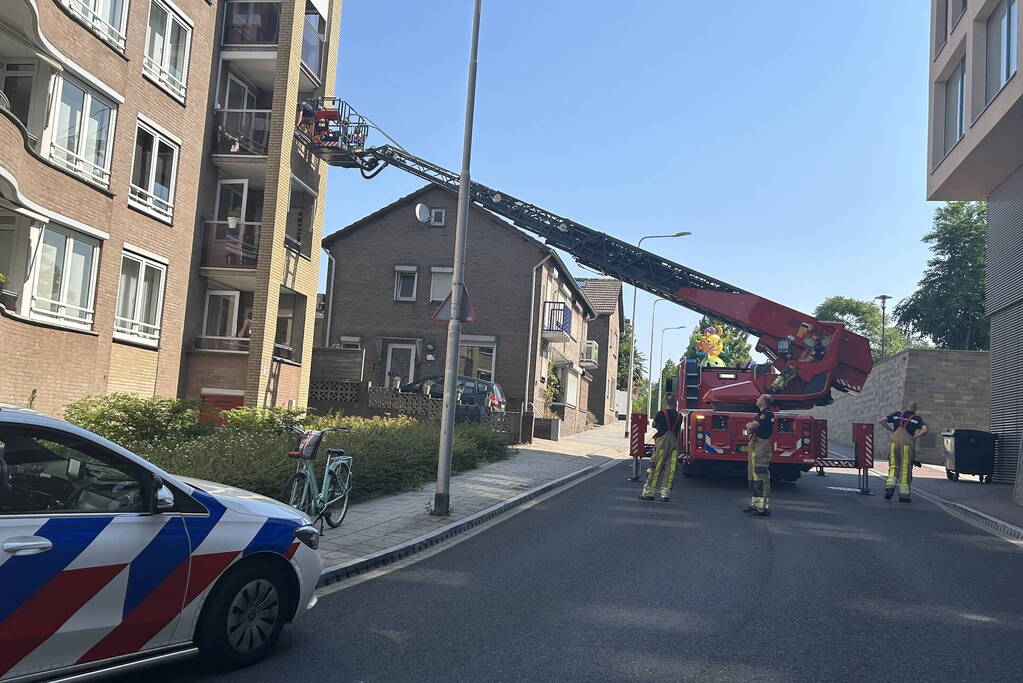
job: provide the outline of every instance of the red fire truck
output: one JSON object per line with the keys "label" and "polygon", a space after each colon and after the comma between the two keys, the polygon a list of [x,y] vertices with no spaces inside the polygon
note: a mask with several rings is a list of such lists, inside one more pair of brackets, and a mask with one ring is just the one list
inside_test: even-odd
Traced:
{"label": "red fire truck", "polygon": [[[682,456],[685,474],[698,475],[716,468],[745,466],[747,435],[743,433],[758,396],[767,392],[774,397],[778,418],[772,466],[781,478],[791,480],[828,458],[826,422],[792,412],[832,403],[832,391],[860,392],[873,364],[868,341],[837,322],[821,321],[516,198],[473,181],[469,196],[477,205],[544,239],[547,244],[571,254],[579,263],[758,337],[756,349],[768,358],[769,363],[745,368],[702,368],[686,363],[679,377],[680,401],[684,398],[685,434]],[[399,145],[364,146],[374,124],[337,98],[324,98],[300,105],[296,126],[296,139],[312,153],[331,165],[359,169],[365,178],[371,178],[390,165],[458,194],[459,175],[409,153]]]}

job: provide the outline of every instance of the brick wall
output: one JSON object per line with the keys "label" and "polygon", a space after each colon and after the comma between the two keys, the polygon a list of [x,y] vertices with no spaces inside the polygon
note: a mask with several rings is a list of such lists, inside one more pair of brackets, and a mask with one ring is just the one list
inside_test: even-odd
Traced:
{"label": "brick wall", "polygon": [[247,363],[247,358],[245,354],[221,352],[190,352],[189,357],[190,371],[187,378],[183,393],[186,398],[199,399],[202,388],[234,390],[244,390],[245,370]]}
{"label": "brick wall", "polygon": [[138,394],[144,396],[153,396],[156,392],[156,381],[159,363],[159,353],[153,349],[143,348],[115,342],[111,347],[110,367],[108,377],[107,393],[122,392]]}
{"label": "brick wall", "polygon": [[[944,463],[944,453],[940,436],[941,431],[954,427],[987,430],[989,425],[990,361],[988,352],[912,349],[876,365],[860,394],[856,395],[835,393],[836,399],[833,405],[812,410],[811,415],[829,420],[829,440],[851,446],[852,422],[876,423],[879,418],[903,407],[910,401],[917,401],[919,412],[927,422],[930,432],[917,443],[921,461],[939,464]],[[877,457],[887,457],[890,433],[877,424],[875,431]]]}

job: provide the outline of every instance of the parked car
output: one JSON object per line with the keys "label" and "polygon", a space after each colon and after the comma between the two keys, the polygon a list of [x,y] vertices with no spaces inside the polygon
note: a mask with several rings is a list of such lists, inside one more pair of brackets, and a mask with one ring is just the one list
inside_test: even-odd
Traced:
{"label": "parked car", "polygon": [[266,497],[214,483],[173,476],[116,444],[66,422],[23,409],[0,404],[0,604],[0,679],[38,680],[111,669],[124,672],[159,657],[161,662],[198,653],[224,667],[242,667],[262,659],[274,645],[284,625],[313,607],[322,566],[318,551],[319,532],[302,513]]}
{"label": "parked car", "polygon": [[[456,410],[456,419],[462,420],[473,419],[478,420],[482,414],[488,411],[505,412],[507,405],[507,399],[500,385],[491,381],[462,376],[458,376],[458,406]],[[433,376],[400,387],[401,392],[414,393],[427,393],[433,398],[442,398],[444,380],[443,376]]]}

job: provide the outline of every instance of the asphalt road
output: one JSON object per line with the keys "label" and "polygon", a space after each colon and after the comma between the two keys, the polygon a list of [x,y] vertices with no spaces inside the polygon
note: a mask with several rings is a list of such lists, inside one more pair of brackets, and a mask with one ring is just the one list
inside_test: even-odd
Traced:
{"label": "asphalt road", "polygon": [[224,676],[192,662],[145,673],[147,683],[162,681],[682,681],[1019,681],[1023,642],[1023,550],[955,519],[921,498],[908,505],[830,488],[856,486],[853,475],[805,476],[799,483],[776,485],[773,518],[752,518],[739,511],[747,500],[743,482],[678,480],[672,503],[638,501],[638,485],[625,482],[626,468],[619,465],[426,560],[323,598],[313,613],[286,631],[274,655],[256,667]]}

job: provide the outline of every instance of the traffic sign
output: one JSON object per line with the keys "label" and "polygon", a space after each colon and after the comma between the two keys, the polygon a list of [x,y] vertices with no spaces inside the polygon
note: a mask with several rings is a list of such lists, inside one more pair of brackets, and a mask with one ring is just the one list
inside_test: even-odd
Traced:
{"label": "traffic sign", "polygon": [[[469,323],[475,322],[476,316],[466,285],[462,284],[462,302],[461,321]],[[432,316],[432,320],[443,321],[448,321],[451,317],[451,293],[449,292],[447,296]]]}

